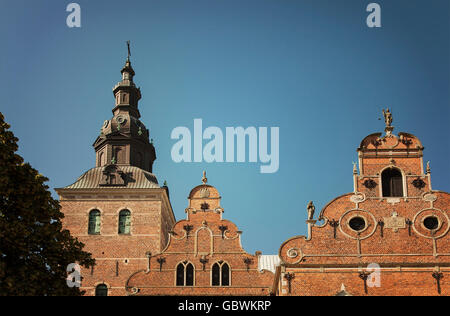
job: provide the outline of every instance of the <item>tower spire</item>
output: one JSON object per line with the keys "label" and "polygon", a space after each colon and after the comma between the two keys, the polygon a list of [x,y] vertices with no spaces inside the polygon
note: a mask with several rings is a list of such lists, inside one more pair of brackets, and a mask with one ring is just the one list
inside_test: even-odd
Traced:
{"label": "tower spire", "polygon": [[135,73],[130,60],[131,52],[130,45],[130,41],[126,41],[127,45],[128,53],[126,61],[124,67],[121,69],[122,79],[119,83],[117,83],[113,89],[113,92],[116,100],[114,109],[112,114],[117,115],[119,110],[121,112],[125,111],[130,113],[133,117],[137,118],[141,117],[138,108],[138,102],[141,98],[141,93],[140,88],[136,87],[136,86],[133,80]]}
{"label": "tower spire", "polygon": [[100,135],[94,144],[94,147],[97,153],[97,166],[102,166],[109,164],[134,166],[152,172],[153,161],[157,158],[153,144],[149,140],[149,132],[143,123],[139,120],[140,114],[138,107],[138,103],[141,98],[141,91],[135,84],[133,80],[135,73],[131,65],[130,58],[131,54],[130,45],[130,41],[127,42],[128,55],[124,66],[121,70],[122,76],[122,80],[115,85],[113,89],[113,93],[115,98],[115,105],[113,109],[113,118],[104,122]]}
{"label": "tower spire", "polygon": [[130,48],[130,42],[128,39],[127,43],[128,53],[127,60],[129,60],[131,55]]}

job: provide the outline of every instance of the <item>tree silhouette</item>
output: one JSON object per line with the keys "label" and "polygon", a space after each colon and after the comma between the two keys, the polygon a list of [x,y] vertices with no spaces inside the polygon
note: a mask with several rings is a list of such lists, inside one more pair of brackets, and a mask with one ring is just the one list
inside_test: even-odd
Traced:
{"label": "tree silhouette", "polygon": [[23,158],[15,153],[18,148],[17,139],[9,129],[9,125],[5,123],[3,115],[0,111],[0,295],[80,295],[84,293],[77,287],[68,287],[66,280],[68,274],[66,270],[69,263],[77,263],[81,266],[88,268],[95,264],[95,260],[91,258],[91,254],[83,251],[83,244],[71,236],[68,230],[62,229],[61,219],[65,216],[60,211],[59,201],[53,199],[45,182],[49,180],[43,176],[28,163],[24,163]]}

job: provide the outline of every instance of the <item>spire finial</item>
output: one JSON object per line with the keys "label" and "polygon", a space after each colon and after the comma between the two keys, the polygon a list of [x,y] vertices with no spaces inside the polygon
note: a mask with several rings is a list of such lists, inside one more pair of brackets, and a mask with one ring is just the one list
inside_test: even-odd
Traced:
{"label": "spire finial", "polygon": [[131,56],[130,47],[130,42],[128,39],[127,44],[128,51],[128,55],[127,59],[129,60],[130,56]]}
{"label": "spire finial", "polygon": [[207,171],[203,171],[202,183],[205,185],[207,183],[206,172]]}

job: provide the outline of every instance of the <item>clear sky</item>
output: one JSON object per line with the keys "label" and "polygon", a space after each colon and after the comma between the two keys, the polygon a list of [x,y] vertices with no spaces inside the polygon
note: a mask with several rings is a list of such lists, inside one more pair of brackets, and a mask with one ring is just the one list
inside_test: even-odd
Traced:
{"label": "clear sky", "polygon": [[[317,212],[333,198],[352,191],[352,162],[357,160],[356,148],[366,135],[384,130],[381,109],[390,107],[393,113],[395,132],[403,131],[418,135],[425,147],[425,161],[431,160],[433,188],[449,192],[450,124],[450,4],[449,0],[375,1],[381,5],[382,28],[368,28],[366,6],[373,1],[351,0],[240,0],[77,1],[81,7],[81,28],[68,28],[66,22],[68,1],[20,0],[0,0],[0,48],[0,108],[19,140],[19,153],[50,180],[51,189],[69,185],[95,164],[93,144],[105,119],[111,119],[114,102],[112,88],[120,79],[120,72],[126,57],[126,40],[132,41],[132,63],[136,72],[135,81],[142,91],[140,110],[143,122],[150,130],[157,152],[154,172],[162,185],[165,179],[169,184],[172,204],[177,220],[184,219],[189,190],[201,182],[202,170],[206,169],[209,183],[217,187],[221,195],[226,218],[234,221],[243,232],[242,241],[247,252],[259,250],[266,254],[276,254],[282,242],[293,236],[306,233],[306,206],[309,199],[315,202]],[[170,138],[171,131],[178,126],[193,128],[194,118],[202,118],[204,127],[272,127],[280,127],[280,168],[276,174],[260,174],[259,163],[174,163],[170,153],[175,141]]]}

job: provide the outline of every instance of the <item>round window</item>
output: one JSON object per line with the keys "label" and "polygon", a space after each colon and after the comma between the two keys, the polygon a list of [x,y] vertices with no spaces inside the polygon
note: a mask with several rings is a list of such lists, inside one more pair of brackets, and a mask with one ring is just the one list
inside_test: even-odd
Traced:
{"label": "round window", "polygon": [[438,228],[439,224],[438,218],[434,216],[430,216],[425,218],[423,223],[426,228],[430,230],[434,230]]}
{"label": "round window", "polygon": [[356,231],[361,231],[365,229],[366,227],[366,223],[364,219],[364,218],[358,216],[353,218],[349,221],[349,225],[351,228],[352,229]]}

